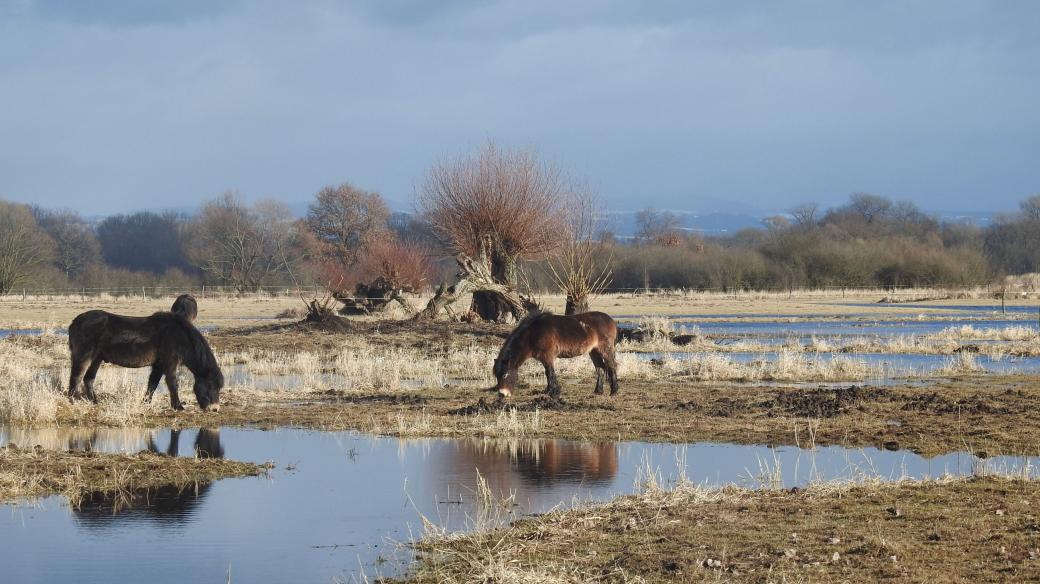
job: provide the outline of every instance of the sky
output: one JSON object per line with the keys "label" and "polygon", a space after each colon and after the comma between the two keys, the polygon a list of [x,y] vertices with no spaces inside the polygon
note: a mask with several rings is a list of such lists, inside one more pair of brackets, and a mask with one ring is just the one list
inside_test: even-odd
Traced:
{"label": "sky", "polygon": [[1040,2],[964,0],[819,1],[744,1],[384,0],[286,2],[270,0],[0,0],[0,198],[96,215],[147,209],[188,209],[231,189],[251,201],[267,197],[303,204],[325,185],[347,182],[382,194],[396,210],[413,210],[414,192],[433,163],[475,151],[488,140],[513,148],[531,148],[595,190],[610,210],[652,207],[698,212],[774,212],[808,200],[836,205],[857,191],[913,201],[930,210],[1007,211],[1040,187]]}

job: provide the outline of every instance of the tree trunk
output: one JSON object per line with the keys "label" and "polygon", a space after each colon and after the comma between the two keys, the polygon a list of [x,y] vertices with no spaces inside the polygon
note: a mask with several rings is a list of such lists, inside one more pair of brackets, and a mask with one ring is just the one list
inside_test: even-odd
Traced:
{"label": "tree trunk", "polygon": [[363,315],[384,310],[393,302],[398,302],[407,308],[407,304],[401,294],[401,290],[393,287],[392,283],[385,278],[381,276],[369,284],[360,282],[356,285],[354,296],[339,292],[334,293],[335,299],[343,304],[339,312],[343,315]]}
{"label": "tree trunk", "polygon": [[589,311],[589,306],[588,295],[577,299],[568,293],[566,300],[565,311],[565,315],[572,315],[584,313]]}
{"label": "tree trunk", "polygon": [[496,281],[486,263],[476,261],[464,255],[460,255],[457,259],[460,269],[458,274],[459,280],[454,286],[448,287],[443,283],[424,310],[416,314],[415,319],[432,319],[437,317],[443,309],[450,311],[450,305],[454,303],[468,291],[473,290],[473,298],[470,309],[483,320],[502,322],[510,315],[517,320],[521,319],[527,312],[537,306],[530,300],[522,297],[511,287]]}

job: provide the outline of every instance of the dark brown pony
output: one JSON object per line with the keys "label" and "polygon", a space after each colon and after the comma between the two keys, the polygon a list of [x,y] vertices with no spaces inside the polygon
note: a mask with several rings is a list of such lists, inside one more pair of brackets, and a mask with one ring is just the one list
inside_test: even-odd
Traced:
{"label": "dark brown pony", "polygon": [[616,324],[610,316],[601,312],[589,312],[571,316],[561,316],[542,311],[534,311],[523,318],[505,341],[494,364],[493,372],[497,381],[495,388],[501,396],[510,396],[516,385],[519,367],[530,358],[536,359],[543,364],[547,381],[547,392],[553,396],[559,396],[561,391],[554,367],[555,359],[579,357],[588,354],[596,368],[596,382],[594,393],[603,394],[603,376],[604,370],[609,380],[612,396],[618,392],[614,346],[617,333]]}
{"label": "dark brown pony", "polygon": [[161,378],[165,376],[172,407],[177,410],[184,409],[178,394],[177,369],[183,363],[195,376],[194,391],[200,408],[211,411],[219,411],[219,395],[224,383],[222,372],[206,340],[184,315],[170,312],[159,312],[147,317],[131,317],[118,315],[99,310],[93,310],[81,314],[74,319],[68,329],[71,358],[71,372],[69,386],[69,398],[75,399],[81,379],[86,397],[97,403],[97,397],[93,390],[93,383],[100,365],[105,362],[132,368],[151,366],[145,400],[150,402]]}

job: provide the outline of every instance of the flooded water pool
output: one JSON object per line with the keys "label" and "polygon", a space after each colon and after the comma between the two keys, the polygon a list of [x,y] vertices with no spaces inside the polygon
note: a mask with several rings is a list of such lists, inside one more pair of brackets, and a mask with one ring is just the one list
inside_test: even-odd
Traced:
{"label": "flooded water pool", "polygon": [[[872,378],[868,381],[880,381],[900,377],[927,375],[956,362],[957,356],[922,354],[871,353],[852,353],[844,354],[822,353],[798,353],[807,359],[826,362],[836,358],[862,362],[884,373],[881,378]],[[649,352],[631,354],[642,360],[667,359],[676,360],[701,358],[709,356],[722,356],[736,363],[773,362],[779,359],[779,353],[740,352],[712,353],[693,352]],[[1040,373],[1040,357],[1008,357],[995,359],[983,354],[977,354],[974,361],[984,372],[1004,374]]]}
{"label": "flooded water pool", "polygon": [[0,427],[0,442],[125,452],[152,450],[183,456],[224,456],[233,459],[277,463],[269,478],[228,479],[186,490],[161,489],[136,497],[130,506],[118,506],[109,496],[88,497],[80,508],[72,509],[59,497],[0,509],[0,559],[4,566],[4,582],[140,582],[146,573],[148,582],[225,582],[230,571],[232,581],[344,582],[403,573],[411,555],[397,545],[421,533],[421,515],[451,530],[466,529],[483,510],[476,494],[478,471],[498,498],[513,496],[515,514],[538,513],[579,500],[602,500],[633,491],[643,468],[659,469],[664,482],[674,481],[682,467],[690,480],[716,485],[733,483],[759,487],[763,479],[790,487],[821,479],[923,477],[980,472],[988,468],[1037,474],[1029,459],[996,457],[982,460],[963,452],[928,459],[908,452],[823,447],[812,450],[707,443],[680,445],[627,442],[586,443],[561,440],[496,441],[475,439],[402,440],[343,432],[333,433],[297,430],[193,429],[178,431],[56,429],[34,431]]}

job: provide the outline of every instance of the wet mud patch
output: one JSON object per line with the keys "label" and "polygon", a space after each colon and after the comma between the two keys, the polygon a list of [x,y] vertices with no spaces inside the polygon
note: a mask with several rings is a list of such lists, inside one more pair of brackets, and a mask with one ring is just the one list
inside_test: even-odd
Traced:
{"label": "wet mud patch", "polygon": [[888,392],[884,389],[852,385],[844,388],[830,388],[824,387],[807,390],[789,390],[776,393],[773,399],[762,405],[773,415],[782,414],[814,418],[832,418],[856,410],[863,410],[865,402],[888,399]]}
{"label": "wet mud patch", "polygon": [[448,414],[456,416],[468,416],[482,414],[495,414],[512,411],[525,412],[540,411],[573,412],[597,410],[615,411],[616,407],[611,404],[568,402],[561,396],[553,396],[546,394],[540,394],[532,399],[519,403],[508,401],[502,398],[492,398],[480,397],[476,403],[449,410]]}
{"label": "wet mud patch", "polygon": [[360,394],[342,391],[343,390],[330,390],[323,392],[318,392],[320,396],[330,399],[333,403],[367,405],[379,405],[410,406],[417,407],[426,405],[428,400],[422,396],[410,394]]}
{"label": "wet mud patch", "polygon": [[726,418],[734,416],[747,409],[749,404],[727,397],[722,397],[713,400],[704,402],[698,401],[683,401],[676,404],[673,409],[676,411],[695,412],[707,416],[717,418]]}
{"label": "wet mud patch", "polygon": [[990,399],[980,395],[975,395],[957,399],[951,399],[932,392],[907,397],[902,408],[905,411],[911,411],[924,412],[942,415],[953,414],[994,414],[999,415],[1012,413],[1012,409],[1006,406],[994,404]]}

